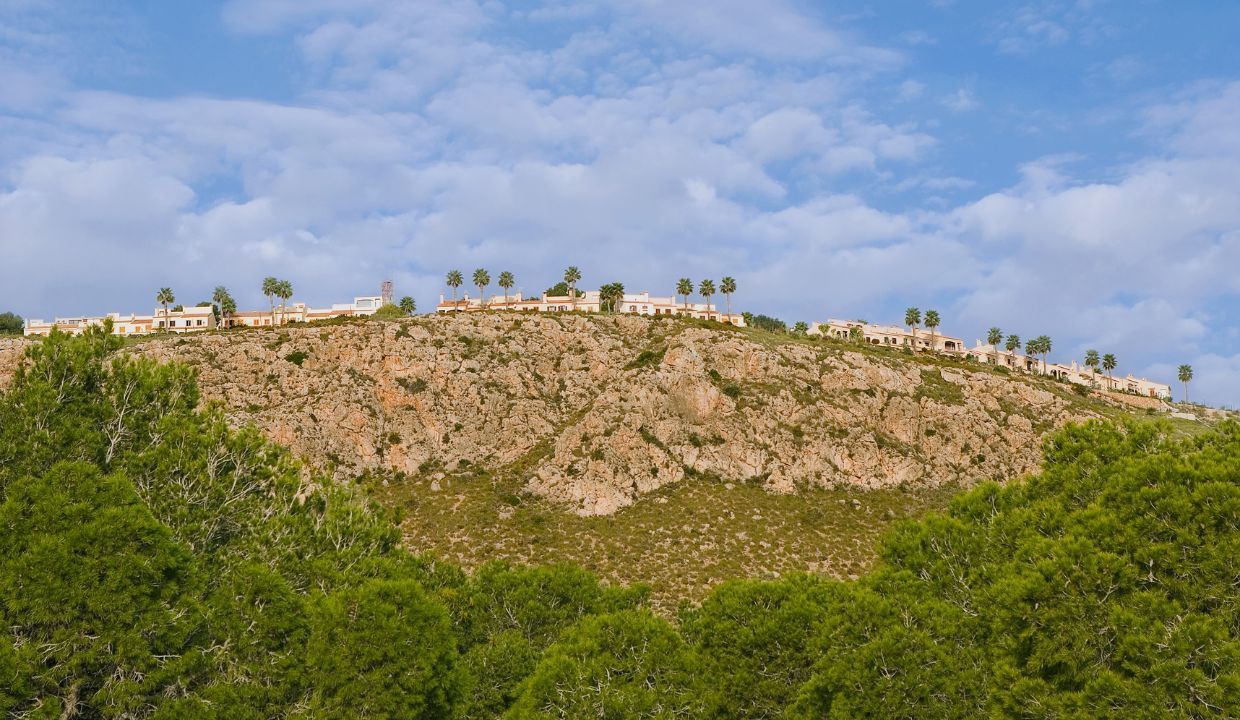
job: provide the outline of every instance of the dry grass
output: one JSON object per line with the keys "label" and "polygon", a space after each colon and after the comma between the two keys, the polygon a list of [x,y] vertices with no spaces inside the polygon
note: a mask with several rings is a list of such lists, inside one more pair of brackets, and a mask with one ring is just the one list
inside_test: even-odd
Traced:
{"label": "dry grass", "polygon": [[437,480],[400,477],[370,478],[367,483],[376,499],[399,511],[406,544],[411,550],[427,553],[472,568],[491,560],[533,563],[573,562],[614,583],[650,585],[654,607],[668,613],[684,601],[697,601],[721,581],[737,578],[770,578],[797,571],[810,571],[841,578],[857,577],[874,562],[877,537],[894,522],[944,508],[956,489],[862,491],[855,489],[808,489],[796,495],[774,495],[755,485],[687,480],[643,497],[639,502],[608,517],[579,517],[478,470],[453,473]]}

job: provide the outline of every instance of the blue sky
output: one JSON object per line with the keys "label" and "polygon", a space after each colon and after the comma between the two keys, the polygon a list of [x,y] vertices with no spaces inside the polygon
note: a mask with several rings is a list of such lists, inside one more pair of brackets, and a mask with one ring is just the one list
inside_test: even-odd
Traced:
{"label": "blue sky", "polygon": [[221,2],[3,0],[0,11],[0,307],[31,317],[150,309],[155,289],[170,284],[183,301],[197,301],[224,283],[244,305],[260,306],[259,279],[272,274],[292,279],[299,298],[321,304],[371,292],[384,277],[429,310],[449,268],[511,270],[527,293],[547,288],[568,263],[582,267],[588,285],[610,282],[670,294],[676,277],[737,277],[739,306],[794,321],[844,316],[898,322],[906,305],[940,309],[946,330],[971,342],[993,324],[1026,337],[1049,333],[1058,359],[1078,357],[1089,347],[1118,354],[1122,371],[1170,380],[1181,361],[1196,366],[1195,397],[1240,406],[1240,43],[1240,3],[1081,0],[868,2],[740,1],[233,0]]}

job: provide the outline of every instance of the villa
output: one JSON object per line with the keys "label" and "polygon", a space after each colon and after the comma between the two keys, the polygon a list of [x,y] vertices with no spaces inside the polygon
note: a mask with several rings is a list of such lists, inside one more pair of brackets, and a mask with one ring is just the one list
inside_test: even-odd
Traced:
{"label": "villa", "polygon": [[903,327],[872,324],[864,321],[849,321],[829,319],[824,323],[813,322],[807,334],[847,340],[857,332],[864,342],[879,346],[930,351],[967,358],[980,363],[998,366],[1014,371],[1042,374],[1079,385],[1131,393],[1153,398],[1170,399],[1172,390],[1168,384],[1132,376],[1110,378],[1090,368],[1083,368],[1074,362],[1068,365],[1045,362],[1039,358],[976,341],[974,348],[967,349],[962,339],[925,330],[915,330]]}
{"label": "villa", "polygon": [[230,326],[265,327],[296,322],[309,322],[337,317],[366,316],[374,314],[384,303],[382,296],[363,296],[354,298],[352,303],[333,304],[330,308],[310,308],[304,303],[295,303],[287,305],[282,309],[278,305],[272,310],[264,310],[240,312],[230,315],[228,319]]}
{"label": "villa", "polygon": [[859,330],[865,342],[876,345],[913,348],[920,350],[954,353],[961,351],[965,346],[961,339],[929,331],[913,331],[903,327],[872,324],[864,321],[848,321],[833,319],[828,319],[826,323],[813,322],[807,333],[811,335],[823,335],[840,339],[849,339],[855,328]]}
{"label": "villa", "polygon": [[[105,316],[90,316],[66,318],[56,318],[50,322],[39,319],[26,320],[24,331],[25,336],[46,336],[55,328],[61,332],[76,335],[93,326],[102,326],[106,320],[112,320],[112,334],[121,336],[142,335],[158,332],[184,333],[211,330],[220,326],[213,306],[197,306],[165,310],[160,306],[150,315],[111,313]],[[353,303],[335,304],[328,308],[309,308],[303,303],[288,304],[282,312],[278,306],[274,311],[259,310],[234,313],[224,320],[223,326],[267,327],[295,322],[307,322],[337,317],[373,315],[384,303],[381,296],[355,297]]]}
{"label": "villa", "polygon": [[1044,374],[1079,385],[1131,393],[1148,397],[1168,399],[1172,396],[1170,385],[1129,374],[1122,378],[1107,376],[1092,368],[1082,367],[1075,361],[1067,365],[1060,363],[1044,363],[1040,360],[1017,352],[1011,352],[993,345],[982,343],[979,339],[973,348],[963,352],[965,356],[981,363],[996,365],[1028,372]]}
{"label": "villa", "polygon": [[[494,310],[553,312],[577,311],[591,313],[602,312],[602,300],[599,291],[586,291],[576,298],[569,296],[551,296],[544,293],[537,298],[524,298],[522,294],[494,295],[484,303],[480,298],[471,298],[467,292],[461,300],[445,299],[442,294],[436,312],[443,313]],[[660,315],[675,315],[712,320],[741,327],[746,326],[742,314],[722,312],[712,303],[684,303],[673,297],[651,296],[649,292],[644,291],[640,293],[625,293],[617,304],[616,311],[623,314],[655,316]]]}

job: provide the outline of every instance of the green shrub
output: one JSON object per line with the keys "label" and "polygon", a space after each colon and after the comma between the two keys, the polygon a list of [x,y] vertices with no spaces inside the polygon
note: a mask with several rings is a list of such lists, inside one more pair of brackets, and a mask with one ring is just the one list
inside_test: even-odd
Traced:
{"label": "green shrub", "polygon": [[641,351],[634,361],[627,365],[625,369],[635,369],[654,366],[661,364],[666,353],[666,346]]}
{"label": "green shrub", "polygon": [[397,382],[403,389],[412,394],[417,394],[426,390],[428,386],[427,381],[423,378],[412,379],[405,377],[398,377]]}

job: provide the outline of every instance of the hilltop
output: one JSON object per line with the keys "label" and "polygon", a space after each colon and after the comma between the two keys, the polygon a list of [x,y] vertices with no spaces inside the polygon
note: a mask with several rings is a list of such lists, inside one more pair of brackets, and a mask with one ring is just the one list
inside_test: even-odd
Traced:
{"label": "hilltop", "polygon": [[664,486],[693,478],[752,484],[782,494],[806,487],[929,487],[1017,477],[1038,468],[1041,436],[1067,423],[1109,411],[1064,384],[1000,372],[951,360],[684,321],[596,315],[530,315],[489,313],[216,334],[194,337],[153,338],[132,347],[136,353],[197,368],[206,399],[221,401],[236,422],[252,422],[311,464],[345,477],[378,470],[442,478],[463,467],[482,466],[582,515],[607,515]]}
{"label": "hilltop", "polygon": [[[671,318],[655,319],[612,315],[473,313],[149,338],[129,344],[127,352],[196,367],[204,399],[221,403],[233,424],[253,423],[308,464],[346,481],[359,478],[380,501],[403,512],[406,545],[472,567],[491,559],[577,562],[614,581],[652,583],[657,603],[674,604],[730,577],[773,576],[803,569],[852,578],[870,566],[875,539],[893,521],[943,507],[959,488],[984,480],[1008,481],[1038,470],[1043,436],[1069,422],[1124,413],[1118,406],[1064,383],[930,355]],[[0,385],[13,365],[24,340],[0,348]]]}

